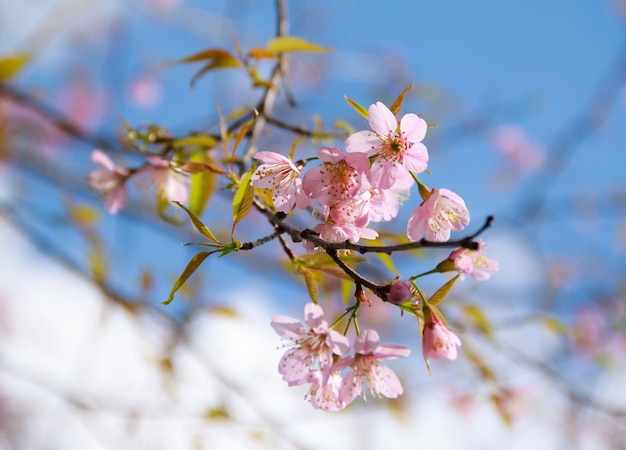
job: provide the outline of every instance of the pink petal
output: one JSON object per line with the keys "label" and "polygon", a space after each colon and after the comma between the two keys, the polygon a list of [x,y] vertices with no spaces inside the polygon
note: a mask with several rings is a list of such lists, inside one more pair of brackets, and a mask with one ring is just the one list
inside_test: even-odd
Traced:
{"label": "pink petal", "polygon": [[306,335],[306,330],[300,321],[294,318],[286,316],[276,316],[271,319],[271,326],[281,338],[288,340],[294,341]]}
{"label": "pink petal", "polygon": [[341,356],[347,354],[350,350],[350,343],[349,339],[345,336],[333,330],[330,330],[328,340],[331,348],[334,353]]}
{"label": "pink petal", "polygon": [[378,102],[370,106],[368,110],[368,119],[371,129],[378,133],[385,136],[396,131],[398,124],[396,119],[392,112],[381,102]]}
{"label": "pink petal", "polygon": [[253,157],[254,158],[261,161],[266,164],[291,164],[291,161],[287,158],[279,153],[267,151],[259,151],[254,154]]}
{"label": "pink petal", "polygon": [[421,142],[424,138],[426,134],[428,126],[426,122],[421,118],[415,114],[411,113],[403,116],[400,122],[400,130],[405,133],[407,140],[414,143]]}
{"label": "pink petal", "polygon": [[93,162],[99,165],[105,169],[112,172],[114,171],[116,167],[114,163],[108,155],[102,151],[96,148],[91,154],[91,158]]}
{"label": "pink petal", "polygon": [[317,328],[322,327],[328,329],[325,327],[324,314],[322,309],[319,305],[310,302],[305,305],[304,313],[305,321],[311,328]]}
{"label": "pink petal", "polygon": [[127,191],[126,187],[122,185],[118,188],[113,190],[106,194],[104,199],[105,207],[110,214],[115,214],[121,210],[125,204],[127,197]]}
{"label": "pink petal", "polygon": [[416,143],[404,154],[403,159],[403,163],[406,169],[415,173],[420,173],[426,170],[429,158],[428,154],[427,149],[422,143]]}
{"label": "pink petal", "polygon": [[346,155],[345,160],[348,165],[361,172],[365,172],[370,170],[370,164],[369,159],[367,154],[359,152],[354,152]]}
{"label": "pink petal", "polygon": [[336,163],[344,159],[346,155],[344,151],[338,148],[332,147],[320,147],[317,151],[318,158],[324,162]]}
{"label": "pink petal", "polygon": [[357,152],[361,152],[367,154],[368,156],[372,156],[382,150],[382,145],[383,141],[373,132],[368,130],[364,130],[355,133],[351,135],[345,140],[344,145],[348,153]]}
{"label": "pink petal", "polygon": [[398,378],[394,372],[386,366],[379,365],[370,372],[370,377],[369,379],[372,389],[378,393],[388,398],[396,398],[403,393],[403,388]]}
{"label": "pink petal", "polygon": [[284,354],[280,361],[278,370],[281,375],[283,375],[283,380],[287,381],[289,386],[294,386],[306,383],[312,364],[312,357],[309,352],[301,348],[292,348]]}
{"label": "pink petal", "polygon": [[378,347],[380,339],[378,333],[374,330],[370,329],[366,329],[361,332],[358,337],[354,345],[355,352],[361,354],[366,355],[374,351]]}
{"label": "pink petal", "polygon": [[377,360],[382,361],[392,359],[408,357],[411,353],[410,349],[400,345],[394,344],[387,344],[379,346],[376,350],[374,354]]}
{"label": "pink petal", "polygon": [[340,387],[338,399],[339,403],[343,405],[347,405],[353,401],[357,396],[361,394],[363,387],[363,381],[360,375],[356,376],[354,371],[350,371],[343,379]]}

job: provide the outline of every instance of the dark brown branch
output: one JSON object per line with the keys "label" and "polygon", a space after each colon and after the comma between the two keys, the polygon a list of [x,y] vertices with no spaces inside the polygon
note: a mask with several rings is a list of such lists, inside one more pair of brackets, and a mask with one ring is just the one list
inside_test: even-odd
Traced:
{"label": "dark brown branch", "polygon": [[488,216],[485,222],[481,228],[473,234],[461,239],[442,242],[434,242],[423,239],[414,242],[385,246],[371,246],[355,244],[348,241],[340,243],[333,243],[325,241],[319,238],[315,232],[309,229],[303,230],[300,234],[301,238],[308,241],[325,250],[337,250],[344,249],[356,251],[362,254],[367,253],[382,253],[391,254],[395,252],[423,248],[456,248],[460,247],[475,250],[478,248],[478,243],[474,240],[491,226],[495,216]]}

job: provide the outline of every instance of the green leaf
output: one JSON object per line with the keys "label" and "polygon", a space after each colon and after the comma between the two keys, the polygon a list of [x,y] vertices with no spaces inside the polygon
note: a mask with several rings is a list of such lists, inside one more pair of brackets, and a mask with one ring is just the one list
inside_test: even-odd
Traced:
{"label": "green leaf", "polygon": [[199,146],[209,148],[214,148],[217,144],[217,140],[213,137],[209,135],[191,135],[186,137],[175,139],[172,143],[174,147],[189,146]]}
{"label": "green leaf", "polygon": [[438,305],[442,301],[443,301],[448,294],[450,290],[459,277],[459,275],[457,275],[451,279],[438,289],[428,301],[429,306],[434,306]]}
{"label": "green leaf", "polygon": [[200,162],[192,161],[188,161],[177,167],[179,170],[192,175],[206,173],[227,174],[221,167],[216,165],[211,162],[205,161]]}
{"label": "green leaf", "polygon": [[233,213],[233,235],[234,231],[235,225],[243,219],[249,212],[253,203],[254,189],[250,184],[250,179],[256,168],[254,164],[241,180],[234,196],[232,205]]}
{"label": "green leaf", "polygon": [[187,280],[196,270],[208,256],[215,252],[200,252],[191,259],[178,279],[175,283],[171,290],[167,300],[160,304],[166,305],[170,304],[173,299],[175,294],[183,285]]}
{"label": "green leaf", "polygon": [[30,60],[30,55],[23,53],[8,56],[4,56],[0,57],[0,82],[5,82],[9,80],[19,72],[26,64]]}
{"label": "green leaf", "polygon": [[177,201],[174,201],[174,203],[186,211],[190,218],[195,228],[205,237],[211,241],[219,245],[222,245],[206,225],[205,225],[188,209],[184,205]]}
{"label": "green leaf", "polygon": [[210,62],[204,66],[194,75],[190,81],[190,85],[193,89],[198,78],[199,78],[206,73],[211,70],[219,68],[236,68],[240,66],[240,61],[233,57],[234,58],[224,58],[216,59]]}
{"label": "green leaf", "polygon": [[331,48],[318,45],[299,37],[291,36],[280,36],[271,40],[267,46],[266,50],[273,53],[292,52],[325,52],[332,51]]}
{"label": "green leaf", "polygon": [[344,96],[345,99],[350,105],[354,109],[366,119],[368,119],[368,111],[366,108],[355,101],[346,96]]}
{"label": "green leaf", "polygon": [[[197,152],[191,155],[191,162],[184,164],[181,170],[186,170],[191,169],[190,182],[189,209],[197,216],[201,215],[216,189],[218,178],[216,174],[210,170],[213,165],[209,156],[203,152]],[[193,170],[198,168],[198,165],[205,166],[208,171],[199,171],[193,174]],[[192,166],[187,167],[188,163]]]}
{"label": "green leaf", "polygon": [[406,95],[413,87],[413,85],[410,85],[406,88],[405,88],[392,104],[389,109],[390,109],[393,114],[395,115],[399,113],[402,107],[403,102]]}
{"label": "green leaf", "polygon": [[193,54],[184,58],[174,61],[165,64],[178,64],[196,62],[207,60],[224,60],[233,59],[239,63],[238,59],[231,53],[227,50],[220,48],[209,48]]}
{"label": "green leaf", "polygon": [[297,269],[299,274],[303,276],[307,289],[309,295],[312,301],[317,304],[318,302],[318,294],[317,287],[318,283],[313,273],[305,266],[301,266]]}

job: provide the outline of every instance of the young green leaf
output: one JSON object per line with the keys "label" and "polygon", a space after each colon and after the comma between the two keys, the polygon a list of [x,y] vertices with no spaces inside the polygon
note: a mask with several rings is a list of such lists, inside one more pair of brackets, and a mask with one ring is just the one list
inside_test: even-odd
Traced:
{"label": "young green leaf", "polygon": [[167,300],[160,304],[166,305],[170,304],[173,299],[175,294],[180,288],[210,254],[215,253],[214,252],[201,252],[197,254],[191,259],[178,279],[175,283],[171,290]]}
{"label": "young green leaf", "polygon": [[346,96],[344,96],[345,99],[350,105],[354,109],[366,119],[368,119],[368,111],[366,108],[355,101]]}
{"label": "young green leaf", "polygon": [[404,89],[401,93],[395,100],[389,108],[391,112],[395,115],[399,113],[402,107],[403,102],[406,95],[413,87],[413,85],[409,85],[408,87]]}
{"label": "young green leaf", "polygon": [[207,60],[222,60],[233,59],[238,62],[238,60],[233,54],[228,51],[224,49],[218,48],[209,48],[193,54],[187,57],[174,61],[165,64],[178,64],[196,62]]}
{"label": "young green leaf", "polygon": [[450,290],[459,277],[459,275],[457,275],[451,279],[438,289],[428,301],[428,304],[433,307],[439,304],[448,294]]}
{"label": "young green leaf", "polygon": [[297,272],[302,275],[306,285],[308,293],[312,301],[317,304],[318,302],[318,286],[317,288],[318,283],[313,273],[305,266],[301,266],[297,268]]}
{"label": "young green leaf", "polygon": [[186,211],[190,218],[195,228],[205,237],[211,241],[219,245],[222,245],[206,225],[205,225],[188,209],[184,205],[177,201],[174,201],[174,203]]}
{"label": "young green leaf", "polygon": [[240,66],[240,61],[233,57],[224,57],[222,58],[217,58],[213,60],[204,66],[194,75],[190,81],[190,87],[194,88],[196,80],[199,78],[210,70],[220,68],[236,68]]}
{"label": "young green leaf", "polygon": [[202,169],[190,175],[189,210],[197,216],[201,215],[216,189],[218,185],[218,178],[215,171],[211,170],[212,168],[221,169],[213,164],[209,156],[204,152],[197,152],[191,155],[191,161],[181,167],[181,171],[187,169],[191,172],[195,169]]}
{"label": "young green leaf", "polygon": [[232,205],[233,213],[233,221],[232,234],[234,234],[235,225],[243,219],[249,212],[253,203],[254,189],[250,184],[250,179],[256,168],[254,164],[251,168],[240,181],[234,196]]}
{"label": "young green leaf", "polygon": [[190,135],[190,136],[179,138],[174,140],[172,144],[176,147],[189,146],[199,146],[209,148],[214,148],[217,144],[217,140],[213,137],[209,135]]}
{"label": "young green leaf", "polygon": [[0,82],[5,82],[9,80],[19,72],[26,64],[29,61],[30,57],[28,54],[23,53],[7,56],[0,56]]}
{"label": "young green leaf", "polygon": [[331,48],[318,45],[299,37],[291,36],[278,36],[270,41],[266,48],[267,51],[271,53],[292,52],[325,52],[332,51]]}

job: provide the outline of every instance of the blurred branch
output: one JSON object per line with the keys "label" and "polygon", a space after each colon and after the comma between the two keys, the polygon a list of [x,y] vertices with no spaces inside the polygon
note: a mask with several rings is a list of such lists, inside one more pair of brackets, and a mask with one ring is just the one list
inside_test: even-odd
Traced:
{"label": "blurred branch", "polygon": [[67,135],[92,147],[98,148],[115,152],[120,152],[121,150],[112,140],[86,132],[62,114],[39,100],[33,96],[15,87],[8,84],[0,83],[0,98],[4,98],[37,113],[43,118],[56,128]]}

